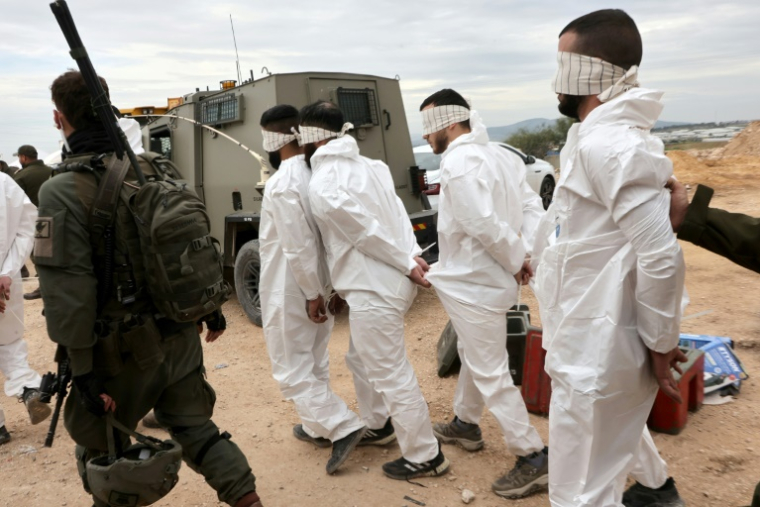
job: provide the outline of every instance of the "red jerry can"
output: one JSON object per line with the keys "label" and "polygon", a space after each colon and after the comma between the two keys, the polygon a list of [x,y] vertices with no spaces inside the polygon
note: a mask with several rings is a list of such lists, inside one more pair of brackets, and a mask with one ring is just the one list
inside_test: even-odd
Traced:
{"label": "red jerry can", "polygon": [[701,408],[704,398],[704,351],[697,349],[682,349],[689,360],[681,365],[683,376],[673,371],[674,378],[678,384],[683,403],[679,404],[672,400],[659,390],[647,424],[651,430],[671,434],[678,434],[685,427],[688,416],[688,411],[695,411]]}
{"label": "red jerry can", "polygon": [[522,388],[522,394],[528,411],[535,414],[548,415],[551,397],[551,379],[544,368],[546,353],[542,346],[542,329],[529,326],[525,344],[525,359],[523,367]]}

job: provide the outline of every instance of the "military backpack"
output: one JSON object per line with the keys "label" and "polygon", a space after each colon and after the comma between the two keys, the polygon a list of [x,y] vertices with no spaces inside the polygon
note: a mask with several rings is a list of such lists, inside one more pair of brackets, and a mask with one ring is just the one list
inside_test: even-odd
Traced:
{"label": "military backpack", "polygon": [[219,308],[230,296],[231,288],[223,277],[222,253],[219,242],[210,235],[210,221],[204,204],[187,183],[175,177],[179,174],[172,162],[155,154],[147,153],[139,157],[150,163],[155,172],[144,185],[138,186],[124,180],[130,165],[126,157],[122,161],[112,155],[107,164],[106,172],[101,180],[91,215],[91,227],[95,234],[102,234],[113,222],[118,198],[122,200],[132,214],[138,233],[145,288],[161,316],[176,322],[195,322]]}

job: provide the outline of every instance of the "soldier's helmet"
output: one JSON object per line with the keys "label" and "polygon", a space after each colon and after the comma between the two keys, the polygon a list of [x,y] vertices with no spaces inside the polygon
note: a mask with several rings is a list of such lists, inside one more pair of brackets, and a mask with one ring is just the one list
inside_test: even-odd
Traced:
{"label": "soldier's helmet", "polygon": [[100,500],[112,506],[137,507],[151,505],[168,494],[178,482],[178,474],[182,460],[182,449],[179,443],[173,440],[163,441],[135,433],[128,432],[137,437],[140,442],[130,446],[122,454],[97,457],[89,461],[86,466],[87,481],[92,494]]}

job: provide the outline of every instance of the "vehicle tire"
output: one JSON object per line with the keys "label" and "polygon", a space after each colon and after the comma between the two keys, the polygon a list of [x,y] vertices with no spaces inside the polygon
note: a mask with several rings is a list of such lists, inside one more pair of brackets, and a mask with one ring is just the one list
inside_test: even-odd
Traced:
{"label": "vehicle tire", "polygon": [[546,176],[541,183],[539,195],[540,195],[544,209],[548,209],[552,201],[555,188],[555,179],[551,176]]}
{"label": "vehicle tire", "polygon": [[251,240],[244,244],[238,253],[235,261],[234,274],[235,287],[238,299],[244,311],[252,323],[258,326],[262,327],[262,316],[259,292],[260,270],[261,265],[260,261],[259,244],[259,240]]}

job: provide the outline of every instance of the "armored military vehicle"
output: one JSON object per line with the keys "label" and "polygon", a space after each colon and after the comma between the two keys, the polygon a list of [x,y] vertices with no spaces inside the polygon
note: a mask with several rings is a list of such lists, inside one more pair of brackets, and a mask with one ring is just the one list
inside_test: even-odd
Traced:
{"label": "armored military vehicle", "polygon": [[[425,193],[425,171],[416,166],[398,80],[368,75],[310,72],[306,73],[276,74],[238,84],[233,81],[222,81],[219,90],[199,90],[170,101],[170,108],[164,116],[152,118],[143,127],[144,147],[163,154],[175,162],[183,173],[183,177],[205,202],[211,219],[212,234],[223,242],[224,263],[235,284],[239,300],[250,320],[261,326],[261,313],[258,295],[259,259],[258,232],[263,191],[269,172],[258,120],[264,111],[278,104],[290,104],[298,108],[321,99],[333,102],[341,108],[346,120],[356,127],[349,133],[356,138],[362,155],[384,161],[389,167],[399,196],[405,205],[420,245],[424,248],[436,241],[436,211],[431,209]],[[427,254],[436,257],[438,252],[434,246]]]}

